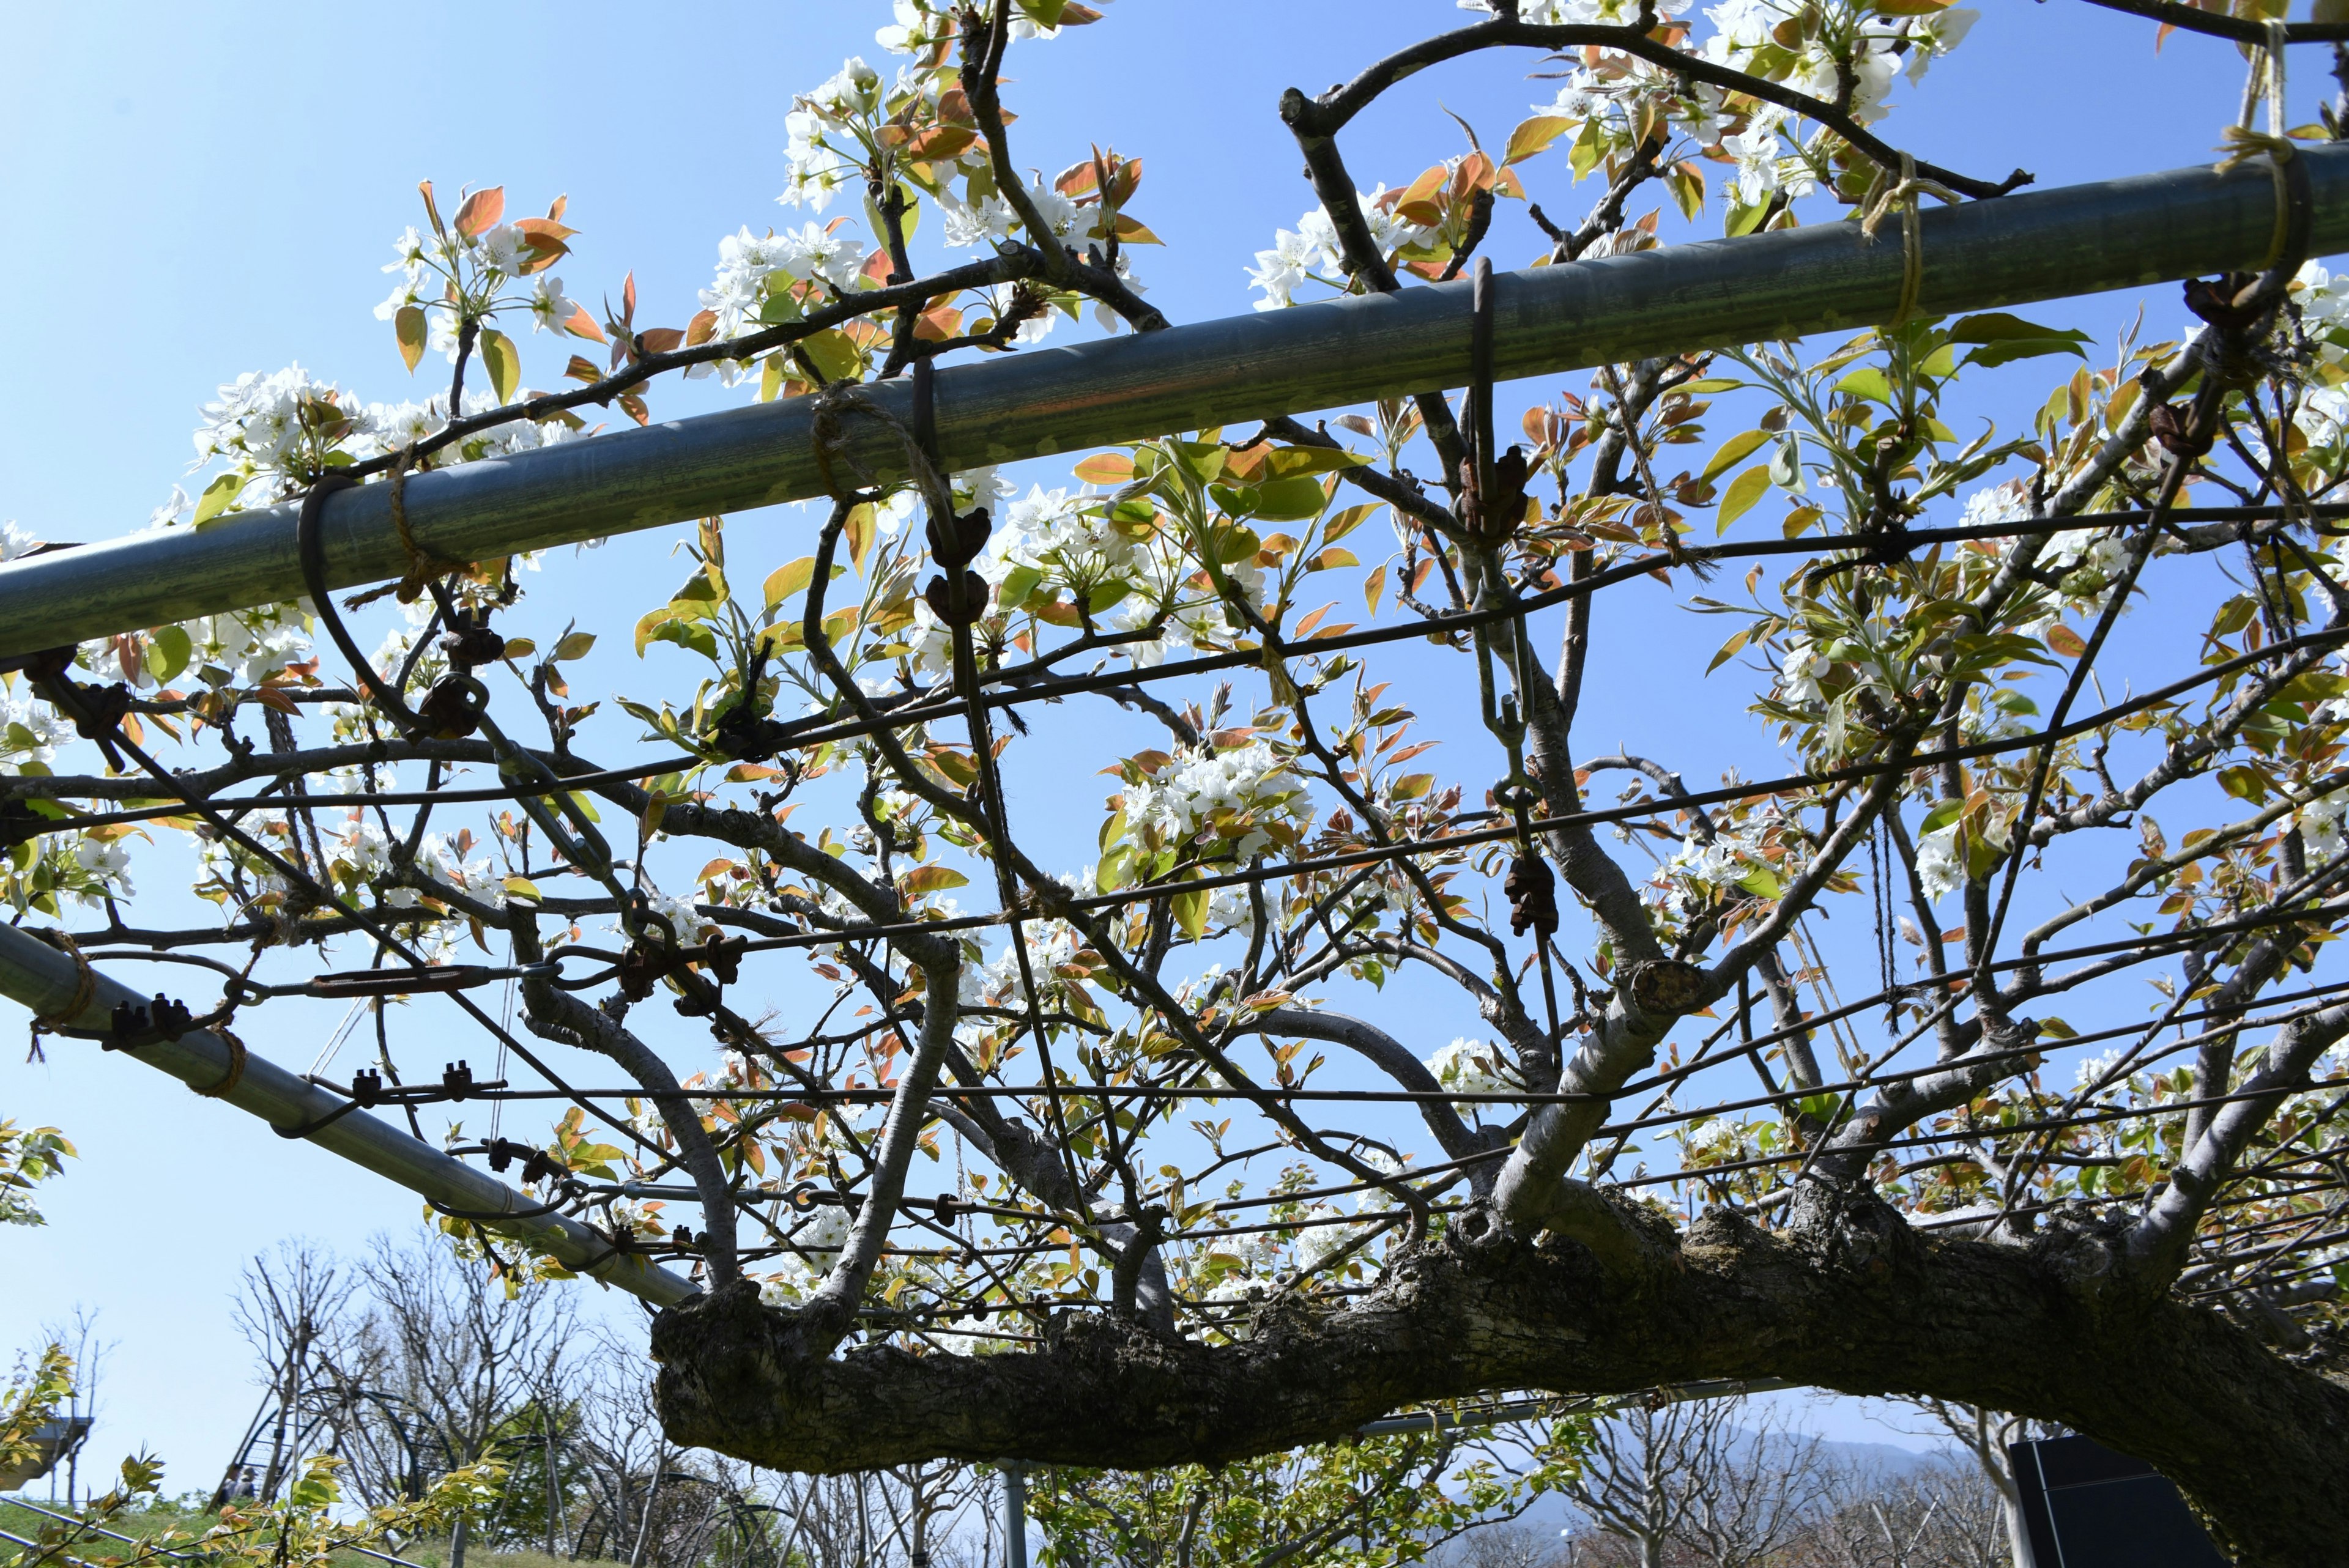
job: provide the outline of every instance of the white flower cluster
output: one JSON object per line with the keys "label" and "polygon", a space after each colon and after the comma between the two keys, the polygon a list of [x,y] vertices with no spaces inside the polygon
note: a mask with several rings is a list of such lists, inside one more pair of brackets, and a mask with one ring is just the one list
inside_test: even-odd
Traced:
{"label": "white flower cluster", "polygon": [[772,301],[785,299],[792,285],[803,281],[820,281],[843,293],[854,287],[866,251],[863,242],[831,227],[812,221],[796,229],[754,237],[747,227],[719,241],[718,267],[712,286],[699,292],[699,303],[717,315],[715,336],[726,340],[758,329],[766,323],[761,314]]}
{"label": "white flower cluster", "polygon": [[72,726],[46,703],[9,686],[0,686],[0,777],[21,773],[29,763],[47,770],[54,762],[58,747],[70,743],[74,737]]}
{"label": "white flower cluster", "polygon": [[[296,364],[272,374],[248,372],[219,388],[219,397],[202,410],[205,420],[194,433],[197,469],[218,458],[248,480],[237,504],[266,503],[279,486],[302,486],[325,467],[327,452],[338,450],[360,459],[397,451],[440,431],[448,422],[446,394],[423,400],[366,404],[331,383],[318,381]],[[433,456],[436,466],[517,453],[556,443],[573,433],[560,419],[512,421],[481,433]],[[465,395],[462,410],[468,417],[498,407],[495,397],[476,389]],[[161,509],[157,519],[167,525],[176,518],[176,509]]]}
{"label": "white flower cluster", "polygon": [[[1153,829],[1173,843],[1185,843],[1212,826],[1218,814],[1245,812],[1303,822],[1310,816],[1310,802],[1304,781],[1268,743],[1260,740],[1235,749],[1186,753],[1168,761],[1154,777],[1125,789],[1123,801],[1129,823],[1137,830]],[[1260,826],[1252,826],[1236,841],[1236,854],[1243,861],[1273,841]]]}
{"label": "white flower cluster", "polygon": [[[454,364],[460,339],[458,306],[448,298],[447,285],[453,281],[488,314],[504,285],[528,276],[533,255],[522,228],[512,223],[497,223],[470,236],[452,227],[439,234],[426,235],[411,225],[394,240],[395,258],[381,270],[399,276],[388,296],[374,309],[378,319],[390,321],[404,308],[414,307],[427,312],[430,347]],[[541,271],[532,281],[532,292],[523,303],[533,318],[533,331],[561,331],[581,308],[564,294],[562,279]]]}
{"label": "white flower cluster", "polygon": [[1760,206],[1782,190],[1790,200],[1809,195],[1816,188],[1816,177],[1810,161],[1798,154],[1787,154],[1777,133],[1786,119],[1785,112],[1770,105],[1754,110],[1744,131],[1719,138],[1719,147],[1736,160],[1735,186],[1740,202],[1747,206]]}
{"label": "white flower cluster", "polygon": [[[876,30],[877,44],[895,54],[925,55],[958,36],[957,5],[951,0],[894,0],[895,23]],[[1034,20],[1020,7],[1012,8],[1009,35],[1016,40],[1056,37],[1062,28]]]}
{"label": "white flower cluster", "polygon": [[[988,963],[966,962],[959,975],[958,995],[960,1004],[1012,1007],[1025,1006],[1028,998],[1021,985],[1018,956],[1007,946],[1002,954]],[[1021,927],[1031,973],[1043,984],[1048,984],[1057,968],[1072,961],[1082,944],[1075,929],[1063,921],[1042,920],[1027,923]],[[971,1025],[968,1044],[985,1032],[985,1023]]]}
{"label": "white flower cluster", "polygon": [[[1535,26],[1587,25],[1621,26],[1637,20],[1641,13],[1640,0],[1520,0],[1516,11],[1518,20]],[[1459,9],[1491,14],[1498,11],[1492,0],[1456,0]],[[1670,18],[1681,6],[1671,4],[1661,4],[1655,8],[1659,19]]]}
{"label": "white flower cluster", "polygon": [[[1956,47],[1981,16],[1979,11],[1951,6],[1928,15],[1888,19],[1852,37],[1850,113],[1863,124],[1883,117],[1883,105],[1905,54],[1911,84],[1921,81],[1931,62]],[[1716,29],[1701,51],[1704,58],[1730,68],[1761,73],[1772,63],[1765,57],[1787,52],[1775,35],[1782,24],[1802,19],[1806,0],[1726,0],[1704,12]],[[1811,97],[1832,103],[1841,96],[1843,66],[1818,36],[1807,37],[1791,64],[1766,72]]]}
{"label": "white flower cluster", "polygon": [[1154,563],[1140,543],[1111,524],[1101,497],[1055,488],[1048,491],[1040,485],[1002,509],[1001,520],[977,567],[981,576],[999,587],[1016,567],[1027,567],[1053,581],[1082,591],[1102,583],[1147,580]]}
{"label": "white flower cluster", "polygon": [[[502,873],[487,856],[469,861],[439,834],[427,834],[419,843],[414,868],[419,873],[493,908],[502,908],[506,901]],[[381,829],[356,811],[338,834],[325,841],[330,862],[346,868],[353,882],[374,887],[394,871],[394,843]],[[427,892],[403,884],[380,890],[383,903],[392,908],[409,910],[419,908]]]}
{"label": "white flower cluster", "polygon": [[[1265,292],[1265,297],[1254,303],[1258,312],[1282,308],[1293,303],[1294,291],[1310,277],[1341,286],[1345,274],[1343,251],[1335,224],[1325,207],[1318,207],[1301,217],[1298,230],[1278,230],[1273,248],[1257,253],[1257,267],[1250,269],[1251,285]],[[1431,232],[1393,214],[1394,197],[1382,183],[1375,192],[1356,194],[1361,211],[1380,253],[1388,257],[1425,239]]]}
{"label": "white flower cluster", "polygon": [[[2041,550],[2037,563],[2043,569],[2063,573],[2058,592],[2064,598],[2081,602],[2089,614],[2102,612],[2112,583],[2127,561],[2125,535],[2113,529],[2064,530],[2049,536]],[[1961,521],[1967,526],[1985,526],[2026,520],[2033,515],[2025,483],[2018,479],[1978,490],[1967,499]],[[2027,634],[2041,635],[2057,620],[2063,607],[2051,600],[2044,602],[2039,617],[2017,628]]]}
{"label": "white flower cluster", "polygon": [[2302,833],[2306,855],[2312,863],[2332,860],[2341,854],[2344,849],[2344,816],[2349,813],[2349,789],[2336,789],[2310,800],[2295,813],[2294,821]]}
{"label": "white flower cluster", "polygon": [[2302,288],[2293,297],[2301,312],[2304,330],[2315,346],[2323,364],[2341,364],[2349,355],[2349,274],[2334,274],[2321,263],[2313,260],[2302,266],[2295,279]]}
{"label": "white flower cluster", "polygon": [[[253,686],[293,663],[303,662],[311,650],[311,640],[304,627],[301,605],[278,604],[199,619],[182,624],[191,641],[191,666],[217,668],[226,672],[232,685]],[[142,667],[140,684],[152,684],[151,676]]]}
{"label": "white flower cluster", "polygon": [[1918,877],[1928,899],[1937,901],[1964,885],[1967,869],[1957,846],[1958,825],[1954,822],[1920,836],[1916,842],[1916,867]]}
{"label": "white flower cluster", "polygon": [[884,88],[879,73],[859,57],[850,57],[834,76],[798,100],[786,117],[788,182],[779,202],[822,211],[841,186],[855,182],[861,176],[861,160],[840,143],[843,138],[854,146],[860,127],[884,117]]}
{"label": "white flower cluster", "polygon": [[73,844],[73,858],[81,875],[80,885],[74,889],[74,897],[85,907],[98,907],[107,896],[128,900],[135,891],[129,874],[129,854],[121,840],[109,840],[85,835]]}
{"label": "white flower cluster", "polygon": [[853,1220],[844,1205],[820,1205],[790,1233],[790,1243],[806,1255],[786,1253],[778,1269],[764,1278],[761,1292],[762,1301],[771,1306],[788,1306],[804,1300],[821,1283],[847,1239]]}
{"label": "white flower cluster", "polygon": [[1655,869],[1644,891],[1650,902],[1661,905],[1697,890],[1718,892],[1734,888],[1758,870],[1777,873],[1761,851],[1761,834],[1764,824],[1757,820],[1729,826],[1714,833],[1710,841],[1702,841],[1694,833],[1684,839],[1677,851]]}
{"label": "white flower cluster", "polygon": [[1816,648],[1806,636],[1797,635],[1789,640],[1781,656],[1777,685],[1780,696],[1790,703],[1807,703],[1820,701],[1823,696],[1821,678],[1830,669],[1832,662]]}
{"label": "white flower cluster", "polygon": [[42,543],[34,534],[19,526],[14,520],[0,523],[0,563],[26,554]]}
{"label": "white flower cluster", "polygon": [[1425,1065],[1442,1086],[1465,1093],[1498,1093],[1522,1087],[1509,1068],[1502,1049],[1493,1042],[1463,1037],[1455,1039],[1428,1058]]}

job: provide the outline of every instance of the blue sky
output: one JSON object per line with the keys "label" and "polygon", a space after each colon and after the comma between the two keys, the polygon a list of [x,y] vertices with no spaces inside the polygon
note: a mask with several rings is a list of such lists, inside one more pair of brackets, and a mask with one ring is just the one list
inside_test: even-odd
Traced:
{"label": "blue sky", "polygon": [[[47,539],[98,540],[138,529],[183,475],[198,406],[236,373],[299,362],[375,399],[413,396],[386,326],[373,317],[393,236],[415,218],[414,182],[502,184],[519,211],[567,191],[577,253],[560,267],[574,295],[592,302],[634,269],[650,321],[684,322],[724,232],[775,222],[788,99],[872,46],[885,4],[755,5],[34,6],[14,15],[0,108],[0,296],[13,300],[9,416],[0,421],[0,511]],[[78,1304],[98,1308],[111,1357],[98,1455],[151,1446],[183,1487],[207,1486],[254,1397],[228,1309],[239,1262],[285,1235],[310,1235],[354,1251],[370,1232],[414,1222],[407,1196],[90,1047],[51,1041],[47,1065],[0,1064],[0,1113],[66,1128],[86,1157],[45,1194],[49,1228],[0,1232],[0,1349],[25,1345]],[[1012,57],[1021,160],[1055,170],[1099,142],[1147,160],[1137,212],[1169,245],[1141,256],[1151,300],[1178,322],[1247,310],[1250,255],[1310,204],[1274,103],[1285,86],[1324,87],[1392,46],[1462,19],[1444,0],[1118,0],[1105,23]],[[1921,155],[1984,176],[2024,165],[2051,185],[2205,161],[2240,88],[2242,66],[2230,46],[2177,36],[2157,56],[2148,26],[2066,0],[1981,0],[1986,18],[1912,106],[1904,87],[1887,132]],[[1457,144],[1439,102],[1498,135],[1550,93],[1512,60],[1452,67],[1413,79],[1347,134],[1358,181],[1402,184]],[[665,535],[549,564],[567,614],[624,624],[647,606],[646,579],[673,580]],[[1676,717],[1646,712],[1630,683],[1587,711],[1599,740],[1651,735]],[[318,1019],[256,1029],[254,1046],[298,1068],[316,1055]],[[2044,311],[2108,338],[2135,304],[2118,296]],[[1579,212],[1592,193],[1567,191],[1562,160],[1535,163],[1527,176],[1550,210]],[[708,382],[656,395],[664,416],[718,406],[725,397]],[[1703,626],[1652,655],[1702,665],[1719,634]],[[524,340],[525,380],[551,384],[564,352]],[[624,648],[584,667],[590,688],[632,677]],[[1518,216],[1495,248],[1504,264],[1528,255],[1530,230]],[[2161,290],[2149,325],[2165,336],[2183,314]],[[1090,821],[1070,845],[1090,859]],[[755,525],[796,530],[791,511]]]}

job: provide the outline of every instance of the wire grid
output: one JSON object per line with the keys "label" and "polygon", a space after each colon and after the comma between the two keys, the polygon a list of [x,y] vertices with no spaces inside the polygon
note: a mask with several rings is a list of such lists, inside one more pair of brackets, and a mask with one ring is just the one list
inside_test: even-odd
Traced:
{"label": "wire grid", "polygon": [[[820,1215],[861,1211],[882,1166],[848,1113],[860,1104],[986,1140],[1004,1105],[1044,1130],[1062,1181],[1035,1169],[928,1197],[887,1196],[886,1264],[858,1308],[868,1331],[943,1346],[1033,1342],[1050,1313],[1119,1305],[1102,1287],[1144,1245],[1177,1261],[1171,1308],[1201,1333],[1229,1333],[1267,1297],[1375,1289],[1378,1259],[1489,1192],[1491,1178],[1545,1109],[1595,1105],[1607,1114],[1585,1138],[1577,1171],[1627,1191],[1736,1205],[1773,1223],[1868,1099],[1877,1105],[1954,1069],[1988,1075],[1955,1103],[1920,1114],[1857,1148],[1868,1176],[1890,1192],[1965,1166],[1991,1202],[1916,1208],[1929,1230],[2025,1227],[2051,1210],[2081,1203],[2129,1207],[2163,1192],[2181,1137],[2242,1107],[2269,1117],[2268,1130],[2209,1202],[2178,1290],[2192,1296],[2256,1295],[2271,1305],[2333,1267],[2349,1183],[2335,1137],[2347,1078],[2302,1071],[2286,1082],[2199,1092],[2174,1069],[2179,1057],[2234,1062],[2246,1031],[2322,1025],[2337,1030],[2347,981],[2257,994],[2292,972],[2312,973],[2349,895],[2349,854],[2240,891],[2221,918],[2182,918],[2173,930],[2047,948],[2034,933],[2030,951],[1999,956],[2002,926],[2023,855],[1998,865],[1996,906],[1970,893],[1969,913],[1993,930],[1960,971],[1942,964],[1939,931],[1929,932],[1923,972],[1902,979],[1893,930],[1915,851],[1890,825],[1868,841],[1880,985],[1853,1000],[1834,994],[1825,956],[1798,926],[1777,935],[1796,961],[1754,995],[1751,959],[1736,974],[1733,1005],[1726,995],[1685,1011],[1714,1020],[1686,1057],[1601,1090],[1556,1088],[1562,1062],[1599,1026],[1609,989],[1580,972],[1537,917],[1506,941],[1467,930],[1436,892],[1497,881],[1503,851],[1546,866],[1590,829],[1711,842],[1712,809],[1886,799],[1962,777],[1968,764],[2031,763],[2022,820],[2036,824],[2060,744],[2160,723],[2253,689],[2277,700],[2349,639],[2349,617],[2301,536],[2323,540],[2349,513],[2245,450],[2244,505],[2189,508],[2175,502],[2199,453],[2158,463],[2158,483],[2138,487],[2144,505],[1955,527],[1689,546],[1665,529],[1594,547],[1587,535],[1565,582],[1552,571],[1505,572],[1445,608],[1414,603],[1400,624],[1290,634],[1234,598],[1233,646],[1152,667],[1067,667],[1161,633],[1082,631],[1018,663],[999,639],[982,647],[962,575],[952,481],[927,462],[925,414],[902,431],[944,570],[932,600],[953,631],[954,676],[880,695],[865,693],[820,631],[829,566],[858,510],[883,492],[843,483],[821,538],[804,616],[806,662],[833,692],[823,712],[778,721],[763,710],[757,665],[735,673],[738,732],[618,768],[593,768],[573,754],[541,666],[534,702],[555,730],[551,750],[533,750],[504,736],[480,682],[450,687],[471,721],[453,739],[432,733],[429,714],[409,710],[408,683],[434,632],[474,634],[500,597],[419,559],[434,611],[403,668],[388,683],[357,654],[329,597],[315,596],[365,689],[275,687],[271,749],[196,774],[170,771],[119,719],[187,709],[133,701],[111,716],[99,690],[53,672],[45,689],[161,802],[81,812],[75,831],[193,817],[283,883],[285,898],[220,932],[137,932],[119,919],[77,935],[92,961],[162,960],[215,972],[224,1000],[210,1017],[317,995],[368,998],[380,1081],[335,1088],[396,1110],[476,1100],[567,1102],[579,1115],[554,1140],[526,1148],[497,1137],[452,1150],[497,1167],[523,1161],[530,1185],[548,1205],[598,1219],[614,1247],[698,1263],[711,1225],[747,1224],[738,1263],[796,1262],[812,1279],[843,1250]],[[2059,535],[2111,536],[2133,562],[2115,603],[2125,603],[2157,540],[2189,555],[2240,543],[2271,634],[2152,691],[2071,714],[2110,618],[2081,657],[2053,721],[2036,727],[1698,791],[1641,758],[1630,797],[1612,807],[1582,800],[1583,777],[1542,780],[1525,758],[1528,678],[1545,677],[1526,631],[1533,615],[1588,605],[1599,593],[1671,574],[1774,558],[1812,562],[1807,581],[1864,596],[1894,592],[1924,551],[2012,548]],[[1157,714],[1195,748],[1213,748],[1198,710],[1179,715],[1150,689],[1263,670],[1276,701],[1297,719],[1295,759],[1361,810],[1353,842],[1072,895],[1024,865],[992,727],[1080,697],[1100,696]],[[998,908],[940,919],[900,901],[894,918],[844,912],[768,875],[761,901],[700,903],[727,940],[688,944],[642,883],[654,818],[701,806],[643,783],[730,763],[766,769],[784,788],[757,799],[757,815],[773,821],[805,771],[858,748],[898,789],[943,797],[945,776],[905,749],[958,722],[973,774],[960,823],[996,872]],[[1320,1088],[1278,1055],[1273,1082],[1241,1071],[1226,1047],[1281,1005],[1237,978],[1176,996],[1123,949],[1163,955],[1177,901],[1244,892],[1254,911],[1247,983],[1263,981],[1271,910],[1288,919],[1273,966],[1327,977],[1388,949],[1348,946],[1364,896],[1422,899],[1400,960],[1457,969],[1444,939],[1484,944],[1520,1027],[1515,1084],[1483,1089],[1396,1068],[1397,1088]],[[509,806],[525,818],[523,875],[582,874],[604,892],[534,901],[545,914],[618,919],[626,945],[541,947],[533,926],[508,965],[442,965],[418,939],[423,922],[388,901],[364,907],[321,869],[329,863],[316,817],[332,810],[411,810],[403,878],[458,916],[502,918],[465,887],[433,880],[412,857],[435,810]],[[1507,754],[1486,810],[1365,807],[1305,715],[1338,661],[1390,644],[1431,640],[1475,655],[1484,725]],[[633,1004],[659,997],[736,1055],[726,1081],[679,1081],[655,1057],[617,1088],[574,1085],[469,993],[519,982],[535,1025],[551,1038],[626,1034],[626,1011],[609,992],[589,1019],[559,999],[618,986]],[[1005,926],[1018,965],[1017,1004],[959,1010],[988,1038],[988,1056],[950,1050],[936,1089],[885,1080],[935,1005],[907,982],[906,952]],[[2035,996],[2055,996],[2183,956],[2189,984],[2147,1022],[1951,1052],[1949,1033],[2002,975]],[[1498,560],[1507,531],[1480,537],[1500,493],[1488,372],[1465,403],[1467,459],[1439,523],[1404,502],[1396,475],[1371,494],[1395,508],[1407,549],[1423,549],[1447,577],[1480,548]],[[520,1061],[550,1087],[402,1078],[387,1003],[445,995],[499,1058]],[[730,1007],[724,976],[748,956],[817,949],[841,982],[832,1006],[795,1037]],[[1048,1009],[1026,936],[1029,926],[1110,934],[1130,1023],[1113,1027],[1087,992],[1087,1011]],[[1162,1181],[1133,1163],[1151,1131],[1187,1109],[1246,1108],[1262,1140]],[[372,980],[254,978],[264,954],[295,940],[357,934],[373,944]],[[1397,1160],[1383,1130],[1317,1129],[1312,1107],[1389,1107],[1421,1114],[1450,1159]],[[1664,1171],[1618,1170],[1630,1139],[1769,1111],[1767,1147],[1681,1139]],[[367,742],[290,767],[290,723],[306,706],[373,703],[358,711]],[[1196,1264],[1251,1235],[1286,1249],[1245,1294],[1218,1295]],[[1698,362],[1677,362],[1642,402],[1611,367],[1601,374],[1659,511],[1640,421]],[[2051,1051],[2112,1043],[2102,1073],[2070,1095],[2048,1088],[2039,1072]],[[379,471],[396,490],[419,457],[518,412],[463,418],[396,459],[359,465],[334,483]],[[863,309],[898,311],[897,363],[926,387],[930,357],[908,354],[915,303],[927,294],[894,281]],[[643,829],[633,861],[616,853],[579,802],[588,791],[631,812]],[[640,352],[607,383],[565,398],[607,397],[713,351]],[[1202,1197],[1204,1183],[1257,1159],[1295,1162],[1271,1190]],[[2220,847],[2292,834],[2282,811],[2222,831]],[[376,788],[375,768],[395,758],[428,768],[422,791]],[[705,1203],[701,1238],[640,1206],[678,1199]],[[305,779],[356,762],[367,789],[320,797]],[[1859,1048],[1854,1022],[1880,1009],[1894,1036],[1885,1049]],[[835,420],[886,418],[850,388],[831,389]],[[447,1222],[504,1269],[494,1232],[460,1215]],[[1764,919],[1759,900],[1712,914],[1714,936]],[[1303,427],[1276,420],[1242,451],[1275,440],[1309,449]],[[255,812],[283,811],[284,852],[245,825]],[[445,787],[450,769],[496,765],[496,786]],[[132,792],[63,780],[55,793],[86,800],[122,799]],[[582,1153],[588,1123],[619,1136],[627,1152]],[[687,1146],[699,1144],[721,1161],[722,1202]],[[866,1018],[833,1031],[832,1017],[861,986]],[[1810,1056],[1818,1038],[1836,1043],[1841,1077],[1819,1071]],[[177,950],[214,944],[251,949],[240,964]],[[2052,1171],[2110,1172],[2045,1197]],[[1751,1069],[1763,1092],[1731,1095],[1718,1075]],[[1540,969],[1546,1003],[1538,1013],[1515,982]],[[1441,397],[1418,404],[1431,431],[1454,421]],[[1104,1041],[1155,1039],[1105,1068]],[[305,542],[329,490],[322,480],[305,509]],[[2209,977],[2230,963],[2253,983],[2232,990]],[[2306,630],[2306,605],[2331,593],[2333,614]],[[894,830],[861,799],[864,826],[894,843]],[[1556,976],[1571,979],[1575,1004],[1561,1016]],[[1371,1207],[1345,1215],[1328,1201],[1354,1196]]]}

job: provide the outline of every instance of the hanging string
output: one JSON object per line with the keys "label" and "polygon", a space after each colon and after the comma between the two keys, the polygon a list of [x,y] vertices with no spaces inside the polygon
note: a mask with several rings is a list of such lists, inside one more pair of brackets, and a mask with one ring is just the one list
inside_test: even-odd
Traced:
{"label": "hanging string", "polygon": [[1897,948],[1894,934],[1898,919],[1897,905],[1890,880],[1891,869],[1898,861],[1888,820],[1881,814],[1871,827],[1868,841],[1873,907],[1881,991],[1886,999],[1887,1027],[1897,1033],[1899,1026],[1899,990]]}

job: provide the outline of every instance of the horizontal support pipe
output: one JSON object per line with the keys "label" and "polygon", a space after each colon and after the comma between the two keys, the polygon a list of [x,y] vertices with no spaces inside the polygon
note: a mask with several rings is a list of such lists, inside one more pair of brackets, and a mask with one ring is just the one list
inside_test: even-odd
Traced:
{"label": "horizontal support pipe", "polygon": [[[464,1214],[512,1213],[539,1207],[531,1198],[366,1112],[353,1109],[305,1135],[309,1142]],[[549,1214],[484,1222],[489,1226],[558,1260],[566,1268],[605,1282],[659,1307],[676,1304],[698,1292],[692,1283],[639,1255],[617,1253],[595,1232],[564,1215]],[[73,1004],[78,982],[76,960],[16,926],[0,925],[0,995],[24,1005],[37,1017],[52,1017]],[[241,1071],[218,1099],[282,1130],[318,1122],[347,1103],[248,1051]],[[228,1083],[233,1054],[230,1044],[212,1031],[202,1030],[121,1052],[197,1089]],[[103,1031],[119,1003],[145,1006],[151,1000],[103,974],[94,974],[91,1000],[67,1026]]]}
{"label": "horizontal support pipe", "polygon": [[[1465,384],[1472,284],[1464,281],[1235,316],[1133,336],[990,356],[938,372],[936,429],[944,461],[956,470]],[[1495,373],[1515,379],[1672,353],[1884,323],[1901,302],[1904,244],[1897,222],[1871,241],[1846,222],[1508,273],[1495,280]],[[813,398],[802,397],[657,424],[419,475],[405,484],[405,511],[419,544],[441,558],[478,560],[822,495]],[[2263,162],[2220,174],[2205,166],[1933,209],[1922,216],[1920,312],[1945,315],[2130,287],[2267,263],[2277,230],[2277,183]],[[302,595],[290,503],[192,528],[162,530],[0,565],[0,655],[19,654]],[[338,588],[403,575],[408,561],[390,521],[388,484],[375,483],[333,495],[321,518],[328,583]],[[2313,198],[2311,253],[2349,249],[2349,144],[2303,149]],[[896,438],[874,418],[845,416],[833,467],[846,483],[900,475]],[[910,387],[901,379],[867,388],[877,406],[910,420]]]}

